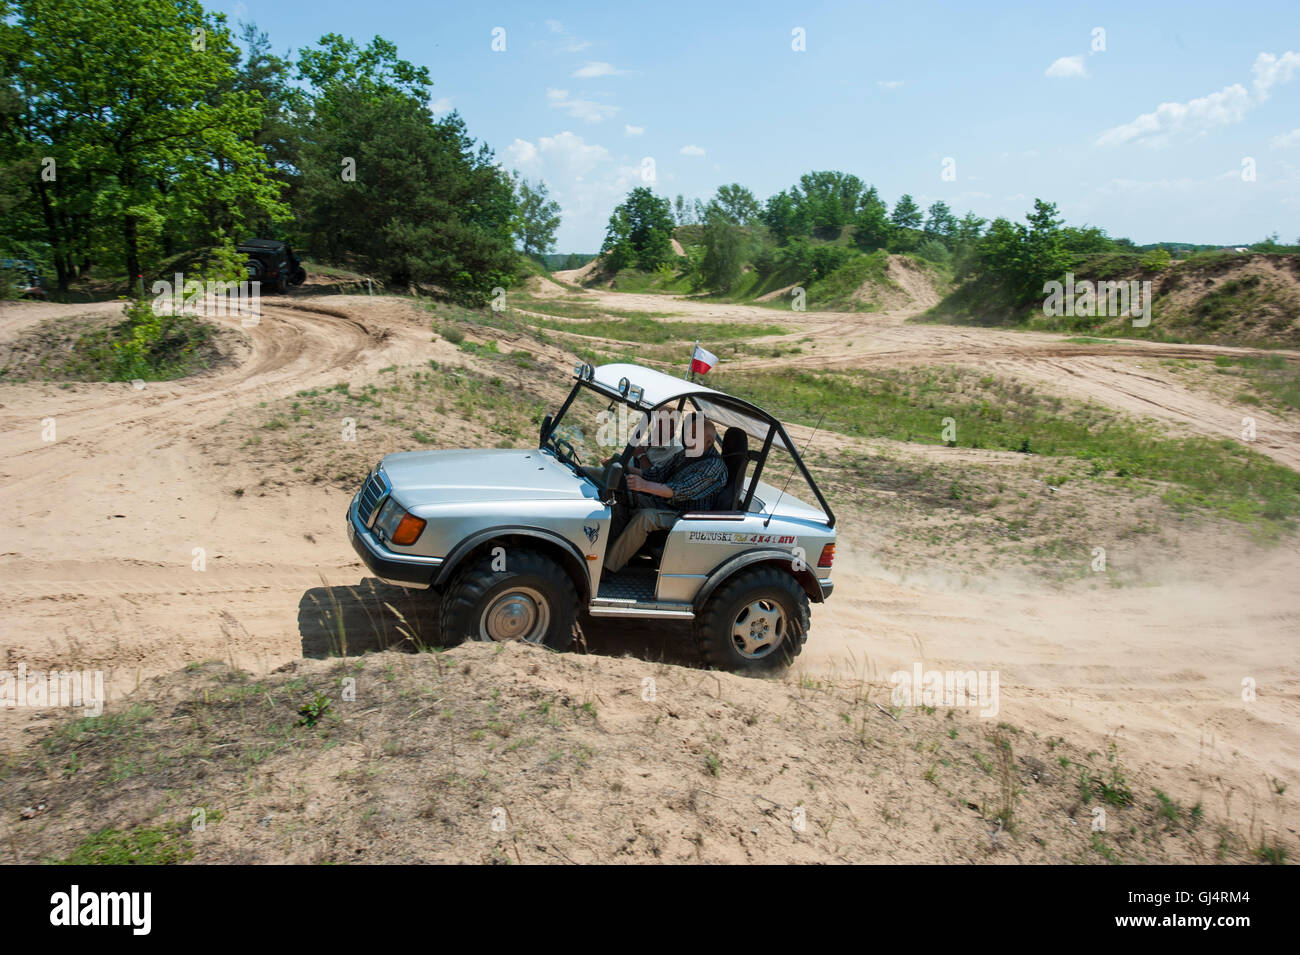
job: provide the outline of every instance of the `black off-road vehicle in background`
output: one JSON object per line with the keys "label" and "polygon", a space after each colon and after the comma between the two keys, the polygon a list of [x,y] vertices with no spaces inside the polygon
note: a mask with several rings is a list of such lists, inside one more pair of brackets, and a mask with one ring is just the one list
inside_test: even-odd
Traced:
{"label": "black off-road vehicle in background", "polygon": [[35,262],[31,260],[5,258],[0,260],[0,283],[11,287],[15,297],[45,300],[48,294],[44,279],[38,272]]}
{"label": "black off-road vehicle in background", "polygon": [[291,287],[299,287],[305,280],[307,274],[287,243],[277,240],[255,238],[246,240],[238,246],[238,252],[247,256],[247,271],[249,281],[260,281],[265,291],[283,293]]}

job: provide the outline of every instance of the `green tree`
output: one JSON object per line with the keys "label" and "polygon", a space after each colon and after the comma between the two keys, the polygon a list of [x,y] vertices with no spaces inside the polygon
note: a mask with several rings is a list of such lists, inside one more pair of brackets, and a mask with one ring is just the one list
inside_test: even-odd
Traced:
{"label": "green tree", "polygon": [[767,199],[761,218],[779,243],[784,244],[793,236],[806,234],[808,230],[808,223],[803,211],[793,195],[785,189]]}
{"label": "green tree", "polygon": [[625,201],[615,208],[607,227],[606,238],[601,250],[607,257],[607,265],[616,271],[631,265],[650,272],[673,259],[672,236],[674,227],[671,204],[668,199],[658,197],[647,187],[637,187],[632,190]]}
{"label": "green tree", "polygon": [[969,211],[956,225],[955,238],[959,245],[976,242],[982,235],[986,220]]}
{"label": "green tree", "polygon": [[494,287],[510,287],[515,271],[514,228],[517,210],[512,179],[497,166],[491,150],[474,142],[457,112],[434,121],[426,105],[429,82],[426,70],[398,59],[395,46],[379,37],[363,48],[332,33],[299,54],[299,77],[305,83],[300,161],[301,175],[297,206],[299,225],[313,250],[336,262],[352,261],[398,285],[416,283],[437,285],[471,301],[483,301]]}
{"label": "green tree", "polygon": [[1077,254],[1092,254],[1113,251],[1117,246],[1107,235],[1105,231],[1097,227],[1086,226],[1084,227],[1064,227],[1060,229],[1060,236],[1062,247],[1069,252]]}
{"label": "green tree", "polygon": [[923,221],[922,211],[909,194],[903,194],[896,203],[890,218],[893,225],[900,229],[920,229]]}
{"label": "green tree", "polygon": [[52,256],[61,290],[95,258],[109,258],[133,277],[161,250],[161,237],[181,232],[192,245],[244,227],[249,215],[285,216],[264,152],[254,143],[265,105],[253,92],[234,88],[236,55],[223,15],[207,14],[195,0],[12,0],[0,9],[0,48],[8,91],[0,118],[0,166],[53,170],[54,176],[31,175],[18,220],[28,228],[37,216]]}
{"label": "green tree", "polygon": [[968,211],[957,223],[953,240],[953,260],[954,274],[961,279],[970,273],[976,260],[976,250],[984,228],[986,220]]}
{"label": "green tree", "polygon": [[517,206],[513,229],[524,254],[536,257],[553,249],[555,244],[555,233],[561,221],[559,204],[551,199],[545,183],[539,181],[535,187],[529,184],[528,179],[519,179],[516,183],[516,200]]}
{"label": "green tree", "polygon": [[686,202],[683,195],[679,193],[674,200],[674,215],[677,226],[692,224],[696,223],[695,222],[693,207]]}
{"label": "green tree", "polygon": [[751,191],[737,182],[719,187],[713,204],[719,212],[735,225],[747,226],[757,220],[762,208]]}
{"label": "green tree", "polygon": [[1025,215],[1030,227],[1023,234],[1023,278],[1017,283],[1021,300],[1027,300],[1042,295],[1042,285],[1047,281],[1055,279],[1069,267],[1070,256],[1064,245],[1061,229],[1062,221],[1058,216],[1057,205],[1035,198],[1033,211]]}
{"label": "green tree", "polygon": [[865,185],[857,176],[837,171],[814,171],[801,176],[799,185],[792,192],[812,231],[836,232],[851,222],[858,211]]}
{"label": "green tree", "polygon": [[719,291],[729,291],[742,276],[744,243],[740,228],[733,217],[733,213],[715,202],[710,204],[706,211],[702,240],[704,251],[699,272],[703,287]]}
{"label": "green tree", "polygon": [[887,205],[880,199],[874,185],[864,195],[855,219],[855,241],[861,250],[869,252],[888,247],[891,243],[895,229],[889,219]]}
{"label": "green tree", "polygon": [[[238,70],[233,80],[233,89],[257,95],[263,104],[259,128],[252,140],[264,152],[272,178],[284,184],[283,197],[288,205],[293,206],[297,182],[297,171],[300,137],[295,122],[295,109],[301,109],[302,92],[292,85],[293,62],[272,53],[269,36],[251,23],[241,23],[240,41],[247,51],[237,64]],[[247,217],[254,232],[268,235],[277,223],[272,218],[261,214],[260,208],[247,209]]]}
{"label": "green tree", "polygon": [[1001,289],[1014,303],[1026,303],[1042,296],[1044,283],[1056,279],[1069,267],[1070,254],[1063,246],[1059,219],[1056,205],[1036,198],[1033,211],[1026,215],[1027,225],[1012,223],[1003,218],[996,219],[976,245],[969,271],[973,277]]}
{"label": "green tree", "polygon": [[946,203],[942,201],[937,201],[930,206],[925,223],[924,230],[928,237],[941,239],[946,245],[954,239],[957,229],[957,220]]}
{"label": "green tree", "polygon": [[1024,227],[1017,225],[1002,217],[997,217],[989,226],[988,230],[978,243],[973,270],[976,279],[982,279],[1013,291],[1020,281],[1024,268],[1023,255]]}

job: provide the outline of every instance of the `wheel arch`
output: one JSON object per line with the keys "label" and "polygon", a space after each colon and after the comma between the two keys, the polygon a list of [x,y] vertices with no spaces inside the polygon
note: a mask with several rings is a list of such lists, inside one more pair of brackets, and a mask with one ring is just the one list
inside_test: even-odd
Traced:
{"label": "wheel arch", "polygon": [[449,552],[432,583],[434,589],[441,591],[461,564],[498,545],[508,550],[513,547],[526,547],[554,558],[571,579],[584,606],[590,599],[590,582],[585,558],[571,541],[546,528],[520,525],[489,528],[466,537]]}
{"label": "wheel arch", "polygon": [[713,570],[701,586],[693,601],[695,611],[699,613],[709,598],[717,589],[742,570],[761,565],[769,565],[794,578],[800,585],[812,603],[823,603],[823,591],[811,567],[805,562],[802,571],[794,568],[794,555],[788,551],[769,548],[742,553],[725,561]]}

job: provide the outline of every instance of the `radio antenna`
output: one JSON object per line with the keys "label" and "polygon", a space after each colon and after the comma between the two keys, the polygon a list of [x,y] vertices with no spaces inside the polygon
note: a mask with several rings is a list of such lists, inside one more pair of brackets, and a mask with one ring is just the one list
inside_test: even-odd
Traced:
{"label": "radio antenna", "polygon": [[[765,529],[769,526],[776,509],[784,495],[789,483],[793,476],[794,469],[793,467],[785,483],[777,500],[763,525]],[[825,415],[825,411],[823,411],[813,431],[805,445],[803,453],[800,456],[800,460],[806,454],[811,442],[819,429]]]}

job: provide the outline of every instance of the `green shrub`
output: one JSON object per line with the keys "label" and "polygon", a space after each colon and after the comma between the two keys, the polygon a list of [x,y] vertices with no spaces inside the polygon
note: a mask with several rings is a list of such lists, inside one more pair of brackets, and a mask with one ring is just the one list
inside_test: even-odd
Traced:
{"label": "green shrub", "polygon": [[109,328],[83,334],[75,344],[65,370],[69,376],[92,380],[166,380],[185,376],[206,365],[215,333],[214,327],[186,315],[158,314],[147,299],[128,300],[124,306],[124,320]]}
{"label": "green shrub", "polygon": [[1161,248],[1157,248],[1144,255],[1141,259],[1141,268],[1145,271],[1161,271],[1169,266],[1172,258],[1168,250]]}

